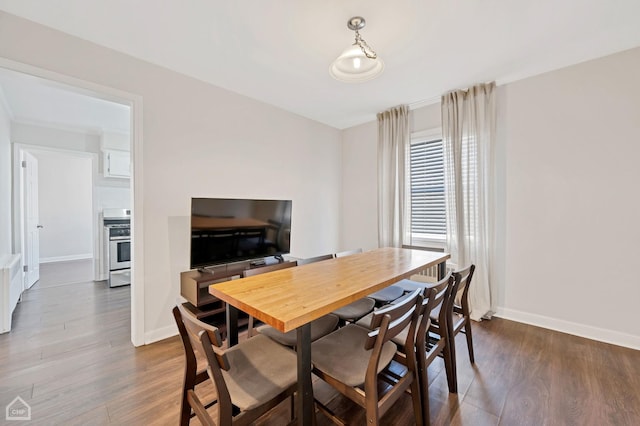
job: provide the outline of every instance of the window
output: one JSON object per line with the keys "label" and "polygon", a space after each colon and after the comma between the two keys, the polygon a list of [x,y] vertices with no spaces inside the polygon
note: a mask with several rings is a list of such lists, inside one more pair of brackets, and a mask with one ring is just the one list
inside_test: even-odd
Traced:
{"label": "window", "polygon": [[409,159],[410,173],[409,191],[410,195],[410,225],[411,245],[425,246],[429,247],[442,248],[446,237],[445,185],[444,178],[444,170],[443,147],[441,131],[433,131],[416,133],[412,135]]}

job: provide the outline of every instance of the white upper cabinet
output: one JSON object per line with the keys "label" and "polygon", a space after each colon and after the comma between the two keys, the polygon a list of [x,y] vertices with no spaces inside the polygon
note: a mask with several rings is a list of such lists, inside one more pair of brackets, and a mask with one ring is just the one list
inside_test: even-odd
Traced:
{"label": "white upper cabinet", "polygon": [[117,178],[130,178],[131,174],[130,139],[130,135],[125,133],[109,132],[103,132],[101,143],[101,148],[103,152],[103,173],[104,177]]}
{"label": "white upper cabinet", "polygon": [[130,169],[131,162],[130,157],[130,153],[127,151],[108,150],[104,152],[104,176],[107,177],[126,178],[130,178],[131,174]]}

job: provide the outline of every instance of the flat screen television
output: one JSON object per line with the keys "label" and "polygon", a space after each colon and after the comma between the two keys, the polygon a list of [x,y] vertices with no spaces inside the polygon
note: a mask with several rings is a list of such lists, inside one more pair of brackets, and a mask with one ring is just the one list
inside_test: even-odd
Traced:
{"label": "flat screen television", "polygon": [[191,207],[191,233],[190,256],[191,269],[202,268],[213,265],[275,256],[279,257],[290,252],[292,200],[231,199],[221,198],[192,198]]}

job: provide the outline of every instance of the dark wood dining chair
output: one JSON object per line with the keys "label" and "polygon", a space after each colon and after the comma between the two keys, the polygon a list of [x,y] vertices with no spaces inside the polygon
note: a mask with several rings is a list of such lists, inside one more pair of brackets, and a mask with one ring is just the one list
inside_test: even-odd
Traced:
{"label": "dark wood dining chair", "polygon": [[[439,312],[454,284],[454,278],[450,271],[443,279],[435,283],[423,283],[412,291],[423,291],[423,300],[420,313],[420,320],[417,332],[416,344],[414,348],[416,355],[423,410],[422,414],[425,424],[429,424],[428,378],[427,373],[428,368],[435,359],[439,357],[443,358],[448,381],[453,379],[454,370],[453,369],[452,358],[448,344],[448,333],[440,335],[438,326],[432,323],[432,313]],[[410,347],[405,346],[406,337],[410,330],[408,326],[392,340],[398,345],[399,363],[406,365],[407,353]],[[370,327],[372,313],[357,322],[359,326]],[[401,303],[406,297],[410,297],[410,293],[391,303]]]}
{"label": "dark wood dining chair", "polygon": [[[455,337],[461,331],[467,335],[467,344],[471,363],[475,362],[474,357],[469,314],[468,294],[469,286],[476,266],[472,265],[468,267],[452,273],[452,281],[442,304],[432,310],[430,330],[431,338],[435,336],[447,339],[448,354],[451,362],[448,369],[445,355],[445,366],[447,373],[448,388],[451,393],[457,393],[457,373]],[[465,308],[467,314],[465,317]]]}
{"label": "dark wood dining chair", "polygon": [[[208,380],[209,378],[206,365],[198,366],[204,360],[198,361],[196,354],[197,350],[193,347],[192,342],[187,333],[182,320],[183,314],[181,314],[180,309],[187,310],[183,307],[174,307],[173,313],[183,345],[186,360],[182,391],[181,407],[180,414],[180,426],[188,426],[191,420],[195,415],[191,408],[188,398],[189,391],[194,391],[196,386]],[[205,410],[217,403],[217,398],[203,404]]]}
{"label": "dark wood dining chair", "polygon": [[[397,355],[397,345],[391,340],[407,327],[411,330],[407,334],[404,344],[408,347],[414,347],[415,341],[416,329],[422,304],[421,292],[417,289],[411,296],[394,305],[389,305],[374,312],[371,317],[370,329],[354,324],[349,324],[318,340],[312,344],[312,355],[313,373],[351,400],[366,410],[366,425],[380,425],[380,419],[396,401],[410,389],[413,405],[416,424],[422,425],[422,414],[417,366],[414,351],[410,351],[405,361],[407,367],[403,375],[390,385],[382,376],[388,373],[388,368]],[[347,424],[321,402],[316,401],[317,407],[336,424]],[[390,386],[381,391],[378,386],[381,379]]]}
{"label": "dark wood dining chair", "polygon": [[195,364],[198,355],[206,360],[207,367],[204,373],[211,380],[215,387],[218,400],[213,402],[217,407],[217,412],[213,418],[192,387],[184,386],[181,416],[181,425],[188,425],[192,409],[201,424],[208,426],[233,425],[249,425],[288,398],[292,398],[297,387],[296,353],[264,336],[257,336],[225,350],[222,349],[222,340],[218,329],[197,319],[182,304],[173,308],[173,314],[185,347],[187,362],[187,371],[192,374],[196,371]]}
{"label": "dark wood dining chair", "polygon": [[[422,417],[426,425],[430,425],[429,391],[428,368],[437,357],[443,357],[445,366],[445,371],[449,383],[455,380],[454,358],[450,350],[448,334],[434,333],[430,314],[436,309],[442,307],[455,283],[455,279],[450,272],[444,278],[425,290],[426,294],[423,304],[418,328],[415,348],[422,403]],[[403,346],[404,354],[408,351],[409,347]]]}
{"label": "dark wood dining chair", "polygon": [[[283,345],[291,347],[295,347],[297,343],[297,330],[292,330],[285,333],[279,331],[267,324],[263,324],[254,328],[254,318],[250,315],[248,329],[248,336],[252,337],[256,332],[264,335]],[[311,322],[311,341],[314,341],[336,329],[339,319],[336,315],[328,314]],[[243,271],[241,275],[243,278],[284,269],[297,266],[297,261],[285,262],[258,268],[250,269]]]}
{"label": "dark wood dining chair", "polygon": [[433,308],[430,315],[429,335],[427,337],[427,343],[434,342],[444,342],[446,351],[442,352],[445,363],[445,367],[448,385],[450,393],[457,393],[457,379],[456,356],[455,345],[452,328],[452,323],[454,299],[460,284],[460,276],[450,272],[446,273],[450,279],[442,301],[443,302]]}
{"label": "dark wood dining chair", "polygon": [[453,312],[450,328],[454,339],[457,334],[461,332],[465,334],[470,362],[475,364],[470,314],[470,307],[468,299],[470,285],[472,280],[476,265],[472,264],[470,266],[454,272],[454,276],[458,275],[459,284],[457,292],[454,296],[453,301]]}

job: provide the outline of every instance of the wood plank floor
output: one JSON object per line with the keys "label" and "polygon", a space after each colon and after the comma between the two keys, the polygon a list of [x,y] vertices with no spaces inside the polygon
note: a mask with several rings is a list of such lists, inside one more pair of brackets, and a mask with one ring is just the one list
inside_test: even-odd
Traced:
{"label": "wood plank floor", "polygon": [[[130,342],[130,287],[109,289],[104,282],[60,282],[48,287],[47,268],[43,268],[41,281],[26,293],[14,314],[14,329],[0,338],[0,425],[4,420],[4,407],[19,394],[32,408],[32,425],[176,425],[178,421],[179,399],[183,368],[183,353],[178,337],[135,349]],[[463,336],[457,340],[459,394],[448,394],[442,361],[436,361],[430,370],[430,400],[432,425],[640,425],[640,352],[500,319],[474,324],[476,365],[470,366]],[[314,394],[355,425],[364,424],[364,413],[317,379],[314,383]],[[410,398],[406,396],[383,417],[383,423],[391,425],[411,425],[413,421]],[[258,421],[263,425],[284,425],[288,418],[288,405],[284,403],[271,415]],[[331,424],[322,414],[318,414],[318,426]],[[208,386],[200,392],[213,393],[212,387]],[[73,264],[66,264],[63,268],[73,268]]]}

